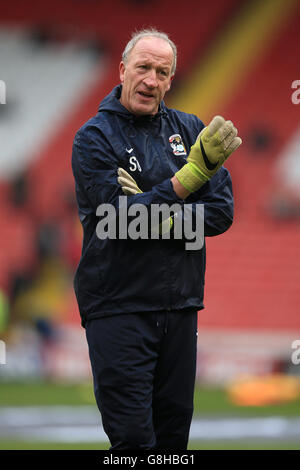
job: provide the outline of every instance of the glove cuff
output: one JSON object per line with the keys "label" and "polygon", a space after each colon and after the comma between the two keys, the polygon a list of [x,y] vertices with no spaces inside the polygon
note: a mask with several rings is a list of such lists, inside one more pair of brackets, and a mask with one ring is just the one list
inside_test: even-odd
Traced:
{"label": "glove cuff", "polygon": [[173,226],[173,220],[171,216],[170,218],[165,220],[161,223],[159,227],[159,231],[160,235],[164,235],[166,233],[170,232]]}
{"label": "glove cuff", "polygon": [[152,228],[151,229],[151,234],[155,234],[156,236],[161,235],[163,235],[170,232],[173,226],[173,221],[172,217],[169,218],[164,220],[159,226]]}
{"label": "glove cuff", "polygon": [[189,162],[182,167],[179,171],[175,173],[175,175],[184,188],[191,192],[195,192],[205,183],[210,179],[193,163]]}

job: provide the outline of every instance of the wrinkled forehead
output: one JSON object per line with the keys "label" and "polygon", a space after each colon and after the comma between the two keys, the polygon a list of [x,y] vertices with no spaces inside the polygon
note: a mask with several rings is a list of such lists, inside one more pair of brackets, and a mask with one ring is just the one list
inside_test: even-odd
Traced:
{"label": "wrinkled forehead", "polygon": [[151,60],[151,59],[171,68],[173,64],[174,58],[173,51],[169,43],[165,40],[160,38],[154,37],[148,36],[150,37],[144,37],[139,40],[132,49],[129,54],[129,60],[135,61],[141,59]]}

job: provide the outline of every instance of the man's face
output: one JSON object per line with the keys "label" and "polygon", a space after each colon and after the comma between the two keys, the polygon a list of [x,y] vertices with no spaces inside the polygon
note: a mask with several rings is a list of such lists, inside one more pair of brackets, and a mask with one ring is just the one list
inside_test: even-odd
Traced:
{"label": "man's face", "polygon": [[122,61],[120,64],[120,79],[123,86],[120,101],[123,106],[132,113],[138,115],[153,115],[157,113],[159,105],[165,94],[170,89],[172,77],[171,72],[173,61],[173,52],[171,47],[166,40],[155,37],[146,37],[139,40],[130,52],[126,64]]}

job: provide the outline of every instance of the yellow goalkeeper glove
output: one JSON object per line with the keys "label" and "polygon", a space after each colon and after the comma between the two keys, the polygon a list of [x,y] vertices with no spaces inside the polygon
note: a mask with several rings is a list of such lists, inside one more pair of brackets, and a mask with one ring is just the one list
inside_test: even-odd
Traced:
{"label": "yellow goalkeeper glove", "polygon": [[191,148],[187,161],[188,163],[183,166],[175,175],[181,184],[190,192],[195,192],[215,174],[229,156],[241,145],[242,141],[240,137],[237,137],[237,130],[231,121],[226,121],[222,116],[215,116],[208,126],[201,131],[195,143]]}
{"label": "yellow goalkeeper glove", "polygon": [[[126,195],[134,195],[142,192],[138,186],[135,180],[122,168],[118,168],[118,175],[117,182],[121,185],[123,193]],[[173,225],[173,221],[171,217],[165,220],[159,225],[158,229],[154,228],[150,230],[153,233],[158,233],[161,235],[166,233],[170,231]]]}
{"label": "yellow goalkeeper glove", "polygon": [[135,180],[122,168],[118,168],[118,176],[117,180],[120,185],[121,185],[123,193],[126,195],[134,195],[138,193],[142,193]]}

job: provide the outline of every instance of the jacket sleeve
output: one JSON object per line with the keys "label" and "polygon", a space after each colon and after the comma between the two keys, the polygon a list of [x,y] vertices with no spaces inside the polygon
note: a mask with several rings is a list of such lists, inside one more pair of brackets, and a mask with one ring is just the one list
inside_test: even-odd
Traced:
{"label": "jacket sleeve", "polygon": [[205,227],[205,236],[214,236],[222,234],[229,229],[233,222],[234,214],[234,203],[232,183],[231,177],[229,171],[223,167],[222,167],[216,176],[215,181],[211,181],[211,188],[202,196],[202,200],[204,203]]}
{"label": "jacket sleeve", "polygon": [[[77,188],[80,193],[84,195],[85,202],[86,210],[95,214],[100,204],[108,203],[114,206],[118,215],[120,196],[125,197],[120,186],[117,181],[118,176],[117,171],[122,164],[121,160],[113,151],[109,143],[98,128],[93,127],[89,129],[84,128],[78,131],[73,142],[72,159],[72,168]],[[170,179],[166,179],[160,183],[156,185],[149,191],[132,196],[127,196],[127,208],[134,204],[142,204],[148,208],[153,204],[160,204],[165,203],[169,205],[182,202],[174,191]]]}
{"label": "jacket sleeve", "polygon": [[222,234],[229,229],[233,222],[234,212],[234,201],[233,196],[232,183],[229,171],[222,166],[219,171],[198,191],[188,197],[184,203],[190,205],[192,208],[193,225],[194,224],[195,214],[198,204],[204,204],[204,236],[210,237]]}

